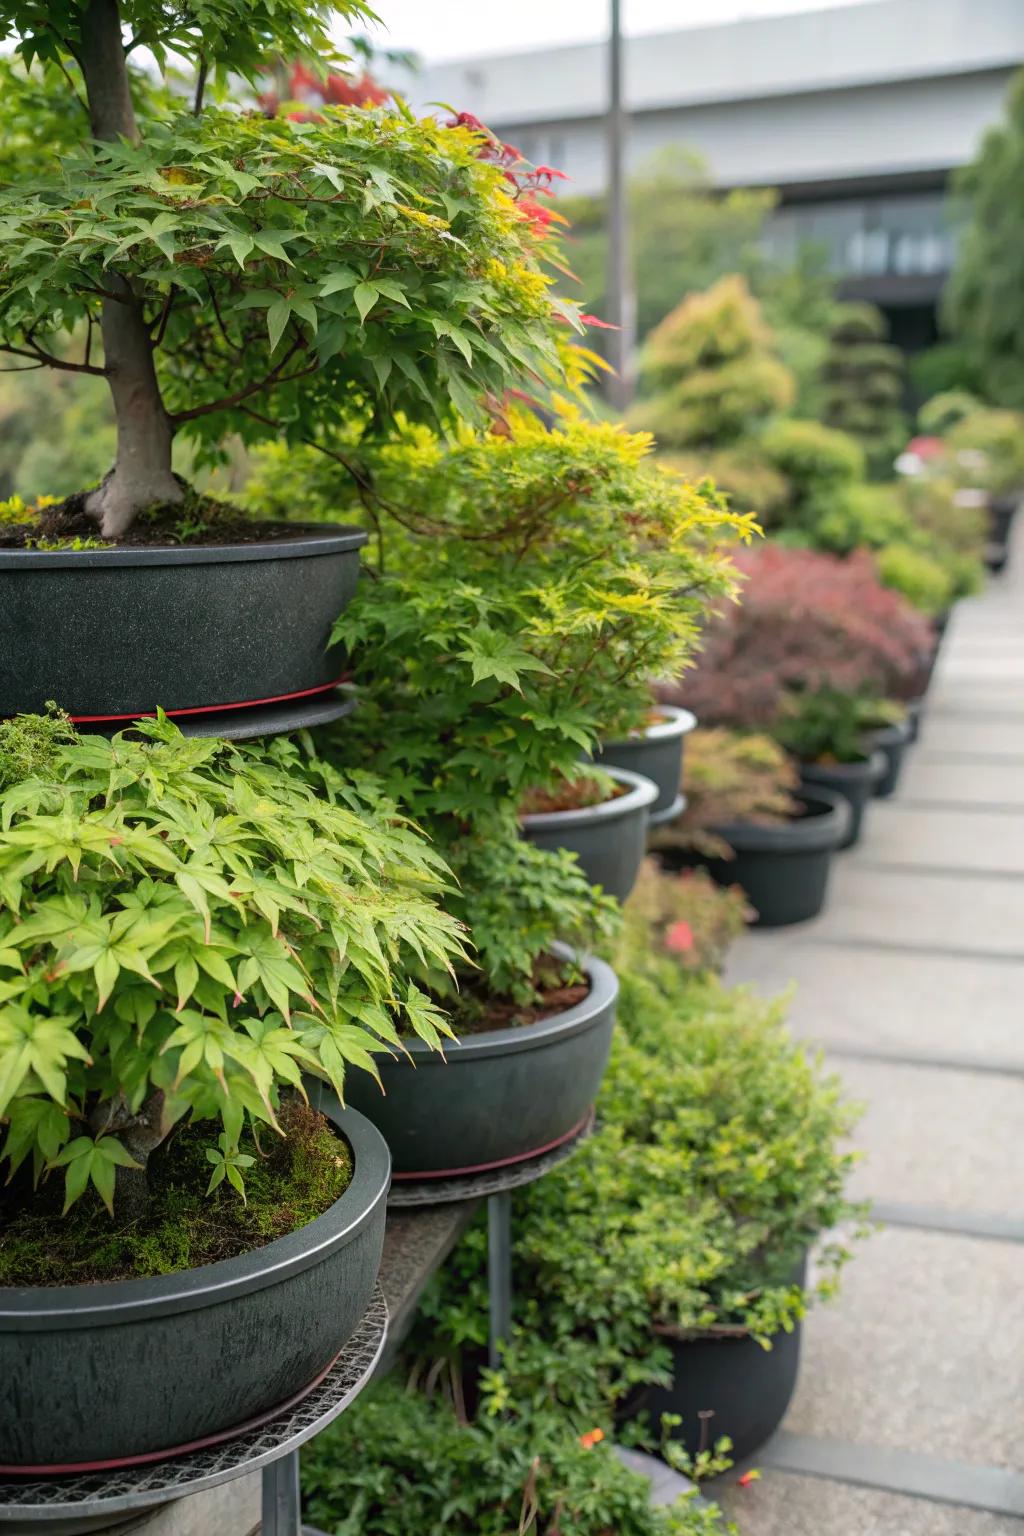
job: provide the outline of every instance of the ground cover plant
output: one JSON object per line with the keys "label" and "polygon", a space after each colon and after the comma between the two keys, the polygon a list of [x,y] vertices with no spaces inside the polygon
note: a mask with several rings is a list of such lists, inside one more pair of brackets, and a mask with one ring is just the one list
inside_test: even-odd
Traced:
{"label": "ground cover plant", "polygon": [[551,1536],[703,1536],[736,1536],[736,1529],[714,1505],[698,1505],[688,1497],[669,1507],[652,1507],[648,1481],[625,1467],[599,1429],[576,1431],[561,1414],[527,1402],[501,1402],[500,1411],[482,1413],[472,1424],[461,1421],[443,1395],[427,1396],[393,1376],[371,1388],[302,1454],[303,1508],[309,1520],[338,1534],[359,1531],[368,1536]]}
{"label": "ground cover plant", "polygon": [[[76,505],[85,526],[111,539],[123,535],[146,507],[180,507],[189,491],[172,470],[172,441],[181,435],[214,459],[226,437],[303,441],[332,431],[345,414],[367,428],[400,410],[429,417],[484,419],[484,401],[524,374],[559,374],[556,318],[582,331],[573,303],[552,297],[540,261],[549,224],[536,200],[544,184],[526,167],[491,153],[492,140],[475,120],[418,122],[395,102],[373,107],[325,107],[299,121],[224,106],[220,88],[230,78],[255,83],[276,54],[318,70],[336,56],[321,7],[247,0],[180,8],[157,0],[70,0],[55,13],[31,0],[7,0],[0,8],[0,34],[15,45],[21,65],[5,71],[5,121],[35,115],[41,147],[12,160],[0,196],[0,347],[14,367],[51,368],[105,380],[117,429],[116,463]],[[158,92],[131,63],[142,46],[192,73],[191,97]],[[370,13],[357,0],[343,0],[332,11],[352,21]]]}
{"label": "ground cover plant", "polygon": [[[787,1036],[782,1006],[681,972],[671,957],[650,955],[643,970],[624,977],[611,1063],[598,1104],[600,1128],[565,1169],[556,1170],[522,1195],[515,1239],[515,1329],[503,1357],[502,1380],[485,1375],[485,1389],[506,1400],[556,1404],[571,1421],[621,1433],[621,1408],[645,1382],[666,1381],[668,1364],[663,1337],[748,1333],[765,1343],[800,1319],[815,1289],[829,1295],[848,1251],[840,1240],[826,1242],[811,1291],[793,1282],[794,1266],[812,1242],[841,1222],[861,1214],[842,1194],[853,1158],[839,1148],[855,1117],[839,1098],[839,1086]],[[424,1363],[444,1361],[456,1392],[469,1390],[487,1335],[485,1234],[474,1227],[433,1285],[410,1348]],[[657,1445],[658,1425],[633,1430]]]}
{"label": "ground cover plant", "polygon": [[213,1190],[223,1181],[243,1195],[248,1156],[240,1151],[243,1130],[278,1132],[281,1091],[299,1091],[304,1070],[321,1075],[343,1096],[347,1070],[373,1070],[372,1049],[397,1044],[404,1028],[437,1045],[450,1027],[416,979],[425,965],[446,966],[464,953],[460,927],[438,904],[450,877],[438,857],[369,782],[349,783],[325,765],[303,764],[295,745],[278,741],[265,750],[185,737],[163,717],[109,740],[95,737],[56,747],[40,771],[5,790],[0,806],[0,1112],[6,1123],[1,1155],[9,1175],[21,1169],[63,1187],[65,1211],[89,1192],[122,1217],[145,1210],[147,1160],[185,1119],[203,1124]]}

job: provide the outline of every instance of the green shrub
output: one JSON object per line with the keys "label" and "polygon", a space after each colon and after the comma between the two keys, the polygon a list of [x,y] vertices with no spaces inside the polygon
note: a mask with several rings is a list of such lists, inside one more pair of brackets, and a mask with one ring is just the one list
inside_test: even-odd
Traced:
{"label": "green shrub", "polygon": [[208,739],[187,739],[164,716],[113,738],[86,738],[50,756],[41,775],[17,783],[2,795],[0,842],[0,1112],[8,1124],[1,1154],[11,1172],[29,1159],[37,1178],[63,1169],[68,1206],[92,1185],[110,1209],[117,1169],[140,1166],[182,1118],[209,1123],[212,1157],[237,1189],[242,1185],[239,1139],[246,1123],[276,1124],[277,1093],[313,1070],[342,1092],[347,1069],[373,1069],[369,1051],[409,1030],[436,1045],[449,1026],[415,981],[425,965],[444,966],[464,952],[457,923],[437,906],[448,879],[444,865],[370,780],[348,781],[323,764],[302,764],[297,746],[277,740],[264,751]]}
{"label": "green shrub", "polygon": [[836,306],[823,373],[823,418],[826,424],[859,439],[873,478],[889,478],[894,460],[907,440],[907,423],[901,407],[904,390],[904,359],[899,349],[887,343],[888,324],[882,312],[871,304],[847,303]]}
{"label": "green shrub", "polygon": [[937,393],[920,407],[918,414],[918,425],[923,434],[944,437],[967,417],[984,408],[981,401],[968,391],[960,389],[952,389]]}
{"label": "green shrub", "polygon": [[449,1403],[406,1388],[392,1377],[368,1389],[344,1415],[305,1448],[302,1460],[303,1511],[309,1520],[338,1536],[537,1536],[707,1536],[737,1536],[714,1506],[697,1506],[687,1497],[670,1507],[652,1508],[649,1481],[623,1466],[609,1443],[575,1429],[563,1415],[519,1403],[506,1405],[505,1411],[461,1423]]}
{"label": "green shrub", "polygon": [[866,734],[870,728],[902,718],[905,713],[900,706],[878,698],[849,694],[834,689],[824,688],[819,690],[793,693],[788,698],[773,733],[779,743],[796,758],[805,762],[848,763],[861,760],[867,755]]}
{"label": "green shrub", "polygon": [[864,475],[865,463],[863,451],[854,438],[814,421],[783,420],[770,424],[761,435],[758,446],[768,465],[786,480],[788,492],[783,509],[775,515],[774,524],[806,534],[815,547],[827,547],[818,532],[821,521],[835,515],[836,507]]}
{"label": "green shrub", "polygon": [[690,295],[651,332],[642,358],[640,381],[641,397],[630,418],[655,434],[661,447],[667,450],[724,447],[757,430],[770,416],[791,406],[795,395],[794,377],[774,354],[774,340],[744,280],[735,276],[721,279],[704,293]]}
{"label": "green shrub", "polygon": [[574,855],[564,850],[542,850],[523,840],[514,815],[495,816],[481,834],[464,833],[443,844],[457,885],[446,897],[446,909],[470,931],[473,947],[471,963],[456,963],[450,974],[436,967],[430,973],[431,990],[454,1014],[457,1028],[473,1020],[490,1000],[503,999],[525,1008],[536,1002],[545,988],[580,979],[574,964],[552,962],[551,947],[557,940],[584,954],[603,945],[616,929],[617,904],[589,885]]}
{"label": "green shrub", "polygon": [[649,439],[609,425],[572,421],[552,433],[522,417],[510,437],[462,438],[450,446],[424,433],[411,433],[377,459],[373,493],[383,525],[383,573],[363,583],[334,631],[348,650],[361,697],[360,709],[337,737],[343,760],[380,772],[414,817],[434,830],[437,817],[472,827],[492,819],[496,805],[516,804],[528,788],[546,789],[578,773],[578,758],[601,740],[620,739],[647,722],[653,678],[671,675],[691,659],[701,615],[733,586],[732,566],[718,540],[751,533],[752,521],[726,513],[708,486],[693,487],[648,462]]}
{"label": "green shrub", "polygon": [[949,431],[947,440],[956,468],[955,472],[960,484],[979,487],[995,496],[1018,492],[1024,487],[1024,414],[1010,410],[980,409],[963,416]]}
{"label": "green shrub", "polygon": [[[514,1244],[514,1333],[503,1359],[505,1400],[551,1404],[579,1421],[610,1426],[615,1410],[639,1384],[666,1379],[669,1358],[656,1333],[746,1332],[765,1343],[801,1318],[813,1294],[831,1294],[848,1250],[832,1239],[819,1252],[814,1293],[793,1283],[793,1268],[811,1243],[861,1213],[842,1193],[854,1158],[838,1148],[852,1127],[855,1113],[841,1102],[838,1079],[826,1076],[785,1031],[781,1007],[708,978],[685,976],[670,958],[649,957],[642,973],[624,977],[610,1067],[598,1103],[600,1128],[567,1164],[520,1194]],[[482,1226],[463,1239],[445,1270],[433,1282],[410,1350],[428,1359],[482,1349],[487,1337],[486,1242]]]}
{"label": "green shrub", "polygon": [[935,617],[947,610],[953,601],[956,578],[948,558],[945,564],[918,549],[906,544],[895,543],[880,549],[876,555],[876,566],[883,585],[899,592],[919,611]]}

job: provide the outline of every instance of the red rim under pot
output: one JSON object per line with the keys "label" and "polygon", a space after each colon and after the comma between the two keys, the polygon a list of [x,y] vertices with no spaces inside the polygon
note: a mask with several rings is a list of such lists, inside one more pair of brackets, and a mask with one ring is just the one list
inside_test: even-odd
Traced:
{"label": "red rim under pot", "polygon": [[332,625],[354,595],[365,534],[361,529],[324,524],[293,528],[287,537],[219,545],[128,546],[76,551],[0,550],[0,716],[41,711],[52,698],[78,722],[115,724],[163,709],[186,717],[203,711],[317,698],[338,683],[345,661],[338,648],[328,649]]}
{"label": "red rim under pot", "polygon": [[698,722],[691,712],[675,706],[658,704],[653,711],[657,717],[645,730],[631,737],[602,744],[592,760],[606,769],[620,768],[643,776],[657,784],[658,794],[649,811],[649,825],[656,826],[671,820],[682,811],[681,790],[683,778],[685,738]]}
{"label": "red rim under pot", "polygon": [[[726,1336],[708,1334],[683,1340],[667,1337],[673,1360],[673,1382],[671,1388],[648,1387],[631,1406],[636,1411],[647,1410],[655,1427],[663,1413],[680,1415],[682,1423],[673,1433],[694,1456],[724,1435],[734,1443],[730,1458],[739,1463],[761,1448],[782,1422],[796,1387],[801,1343],[801,1323],[797,1320],[792,1331],[774,1334],[768,1351],[748,1335]],[[794,1284],[805,1284],[807,1261],[806,1254],[792,1276]]]}
{"label": "red rim under pot", "polygon": [[380,1263],[390,1172],[389,1152],[377,1128],[324,1090],[319,1106],[344,1136],[352,1151],[354,1170],[348,1189],[326,1212],[298,1230],[243,1255],[169,1275],[111,1283],[62,1287],[0,1288],[0,1473],[92,1469],[114,1461],[159,1459],[197,1441],[223,1437],[310,1389],[343,1349],[369,1305]]}
{"label": "red rim under pot", "polygon": [[622,902],[628,897],[636,881],[645,850],[650,808],[658,798],[658,785],[639,774],[620,768],[607,768],[607,773],[626,791],[613,798],[581,809],[524,814],[521,818],[522,835],[534,845],[549,850],[564,848],[575,853],[588,880]]}
{"label": "red rim under pot", "polygon": [[709,859],[694,853],[668,849],[656,851],[662,864],[669,869],[704,865],[718,885],[741,885],[757,914],[756,926],[775,927],[806,921],[818,915],[824,906],[832,858],[847,836],[850,818],[849,804],[840,796],[818,788],[800,792],[801,816],[777,825],[761,826],[740,822],[719,825],[711,830],[734,850],[734,859]]}
{"label": "red rim under pot", "polygon": [[347,1085],[347,1098],[380,1129],[390,1148],[396,1180],[452,1177],[508,1166],[550,1150],[571,1138],[587,1121],[605,1071],[614,1023],[619,981],[609,966],[596,957],[584,956],[580,964],[590,980],[590,994],[578,1004],[534,1023],[469,1034],[446,1046],[444,1059],[415,1038],[407,1042],[408,1056],[375,1053],[384,1092],[365,1073],[353,1074]]}

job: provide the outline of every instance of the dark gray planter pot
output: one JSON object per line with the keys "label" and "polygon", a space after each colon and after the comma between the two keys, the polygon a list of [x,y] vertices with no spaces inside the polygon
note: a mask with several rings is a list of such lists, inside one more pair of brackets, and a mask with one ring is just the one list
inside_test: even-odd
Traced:
{"label": "dark gray planter pot", "polygon": [[[644,1394],[643,1404],[656,1428],[663,1413],[678,1414],[682,1420],[672,1437],[681,1441],[693,1457],[724,1435],[732,1440],[731,1460],[741,1462],[759,1450],[781,1424],[795,1391],[800,1357],[801,1324],[798,1320],[792,1332],[781,1331],[772,1337],[772,1347],[769,1352],[748,1335],[733,1337],[706,1335],[688,1340],[668,1339],[673,1357],[673,1385],[669,1388],[652,1388]],[[794,1271],[793,1283],[806,1284],[806,1257]]]}
{"label": "dark gray planter pot", "polygon": [[129,720],[162,707],[170,713],[311,697],[336,685],[345,662],[341,653],[327,650],[332,625],[354,594],[359,572],[359,550],[367,536],[359,529],[317,524],[289,539],[217,546],[157,546],[59,552],[0,549],[0,716],[41,711],[52,698],[77,721]]}
{"label": "dark gray planter pot", "polygon": [[909,718],[871,731],[867,735],[873,752],[881,752],[886,760],[885,771],[875,783],[873,793],[876,798],[888,798],[895,792],[901,775],[906,751],[912,740],[912,728]]}
{"label": "dark gray planter pot", "polygon": [[622,902],[627,898],[635,883],[644,854],[650,808],[658,797],[658,786],[643,776],[620,768],[608,768],[607,772],[619,783],[627,786],[627,793],[584,809],[526,814],[521,819],[522,835],[538,847],[551,850],[563,848],[575,853],[588,880]]}
{"label": "dark gray planter pot", "polygon": [[676,807],[682,784],[685,736],[698,724],[692,712],[674,706],[658,704],[655,710],[664,717],[636,736],[602,745],[593,760],[603,768],[621,768],[643,776],[655,783],[659,794],[649,811],[649,824],[655,826],[679,813]]}
{"label": "dark gray planter pot", "polygon": [[846,837],[839,847],[846,848],[853,846],[859,841],[866,807],[872,797],[876,784],[882,780],[887,770],[887,762],[883,752],[875,750],[862,759],[851,763],[831,764],[800,764],[801,786],[814,790],[824,788],[845,797],[850,806],[851,818]]}
{"label": "dark gray planter pot", "polygon": [[369,1304],[381,1257],[390,1167],[388,1150],[375,1126],[325,1092],[319,1105],[345,1135],[354,1155],[354,1176],[348,1189],[327,1212],[300,1229],[245,1255],[166,1276],[98,1285],[0,1289],[0,1471],[86,1466],[127,1458],[154,1458],[208,1437],[222,1437],[306,1390],[339,1354]]}
{"label": "dark gray planter pot", "polygon": [[907,721],[910,732],[909,741],[911,745],[917,742],[920,736],[924,716],[925,700],[923,696],[907,701]]}
{"label": "dark gray planter pot", "polygon": [[801,795],[805,813],[801,817],[778,825],[761,826],[741,822],[722,824],[711,830],[734,850],[734,859],[707,859],[691,851],[659,850],[657,856],[668,869],[703,865],[720,886],[740,885],[757,914],[755,927],[780,927],[812,919],[820,913],[825,901],[832,858],[847,834],[851,815],[847,802],[839,796],[817,788]]}
{"label": "dark gray planter pot", "polygon": [[1020,502],[1019,494],[993,497],[988,506],[989,538],[985,561],[990,571],[997,572],[1005,568],[1008,560],[1013,522]]}
{"label": "dark gray planter pot", "polygon": [[605,1070],[614,1023],[618,981],[610,966],[593,957],[584,957],[583,965],[592,982],[589,996],[576,1006],[533,1024],[468,1035],[446,1046],[445,1059],[417,1039],[406,1042],[408,1057],[375,1053],[384,1092],[365,1074],[354,1074],[347,1086],[348,1100],[380,1129],[391,1150],[396,1177],[437,1178],[512,1164],[558,1145],[583,1124],[595,1100]]}

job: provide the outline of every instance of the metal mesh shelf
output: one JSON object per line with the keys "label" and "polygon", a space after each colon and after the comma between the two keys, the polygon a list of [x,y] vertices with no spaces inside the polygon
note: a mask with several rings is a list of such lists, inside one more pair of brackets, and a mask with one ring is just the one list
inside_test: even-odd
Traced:
{"label": "metal mesh shelf", "polygon": [[542,1177],[569,1159],[594,1130],[595,1116],[592,1109],[585,1122],[568,1141],[536,1157],[501,1168],[458,1176],[393,1183],[388,1196],[388,1207],[397,1209],[482,1199],[527,1185]]}
{"label": "metal mesh shelf", "polygon": [[41,1528],[62,1521],[144,1511],[267,1466],[294,1451],[333,1421],[355,1399],[372,1375],[384,1345],[389,1313],[378,1286],[365,1315],[327,1375],[303,1400],[266,1423],[219,1445],[143,1466],[63,1477],[5,1479],[0,1482],[0,1526],[35,1523]]}

